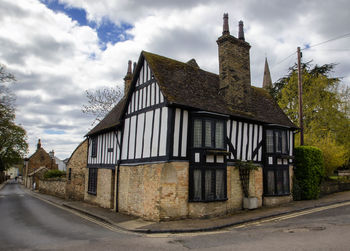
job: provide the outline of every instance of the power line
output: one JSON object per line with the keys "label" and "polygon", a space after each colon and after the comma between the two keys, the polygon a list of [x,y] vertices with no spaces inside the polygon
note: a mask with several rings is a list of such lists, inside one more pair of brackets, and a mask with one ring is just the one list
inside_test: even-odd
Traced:
{"label": "power line", "polygon": [[[350,33],[346,33],[346,34],[341,35],[322,42],[309,46],[306,47],[300,50],[307,50],[314,47],[330,42],[344,38],[349,37],[350,37]],[[275,64],[273,67],[275,67],[283,62],[295,54],[296,54],[296,51],[294,52],[283,59]],[[343,51],[345,51],[344,49]]]}
{"label": "power line", "polygon": [[306,47],[301,50],[306,50],[311,48],[314,47],[330,42],[344,38],[349,37],[350,35],[350,33],[349,33],[339,36],[333,38],[319,43],[309,46]]}
{"label": "power line", "polygon": [[294,52],[280,61],[275,64],[275,66],[276,66],[283,62],[292,56],[296,53],[296,51]]}

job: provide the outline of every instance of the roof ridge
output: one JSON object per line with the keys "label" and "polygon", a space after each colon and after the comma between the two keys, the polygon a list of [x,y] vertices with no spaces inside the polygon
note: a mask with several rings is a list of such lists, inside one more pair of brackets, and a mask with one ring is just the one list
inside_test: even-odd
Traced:
{"label": "roof ridge", "polygon": [[[195,69],[198,70],[211,74],[215,76],[218,76],[219,78],[219,75],[215,73],[205,70],[199,67],[196,67],[191,65],[186,62],[180,61],[179,60],[168,57],[154,53],[142,50],[144,51],[140,52],[144,55],[144,53],[159,57],[165,59],[177,62],[177,63],[184,64],[182,65],[187,66]],[[195,58],[193,58],[190,60],[194,59],[195,61]]]}

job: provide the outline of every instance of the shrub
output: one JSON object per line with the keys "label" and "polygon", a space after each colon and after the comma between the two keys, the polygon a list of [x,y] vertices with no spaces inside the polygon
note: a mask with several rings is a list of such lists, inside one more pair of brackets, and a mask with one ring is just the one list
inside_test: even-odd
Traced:
{"label": "shrub", "polygon": [[295,200],[302,199],[300,200],[318,199],[320,192],[320,185],[325,173],[324,167],[322,151],[316,147],[306,146],[300,146],[295,148],[295,164],[296,168],[294,172],[295,180],[293,187],[293,197]]}
{"label": "shrub", "polygon": [[66,173],[63,171],[58,170],[54,169],[56,170],[50,170],[44,173],[44,178],[47,179],[52,178],[56,178],[66,176]]}

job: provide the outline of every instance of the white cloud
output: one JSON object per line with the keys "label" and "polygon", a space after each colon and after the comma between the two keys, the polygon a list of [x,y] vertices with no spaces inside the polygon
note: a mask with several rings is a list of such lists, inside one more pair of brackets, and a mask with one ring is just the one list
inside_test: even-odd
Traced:
{"label": "white cloud", "polygon": [[[101,50],[97,31],[87,26],[81,26],[63,13],[55,13],[37,0],[29,0],[15,1],[6,0],[0,2],[0,62],[6,64],[9,70],[15,74],[18,80],[14,87],[17,97],[17,121],[23,125],[28,132],[31,154],[36,146],[37,139],[41,137],[44,147],[48,150],[54,149],[57,155],[62,158],[68,157],[89,129],[91,120],[79,111],[84,99],[84,90],[114,84],[122,86],[128,60],[137,61],[140,51],[145,50],[184,61],[195,58],[202,69],[218,73],[218,64],[216,40],[222,30],[222,14],[229,11],[231,35],[237,36],[238,20],[244,20],[246,41],[251,44],[251,61],[252,83],[261,86],[265,54],[269,60],[272,77],[274,81],[286,74],[288,69],[295,61],[295,55],[280,63],[279,62],[295,51],[297,46],[317,43],[348,32],[349,15],[349,1],[296,1],[292,2],[275,0],[267,1],[201,1],[187,0],[175,1],[153,0],[142,1],[76,0],[59,0],[69,6],[83,8],[86,12],[89,20],[99,23],[107,18],[117,24],[128,23],[134,27],[126,32],[133,39],[107,45],[105,50]],[[348,38],[307,50],[303,52],[303,60],[313,60],[318,64],[335,62],[339,64],[334,74],[343,77],[346,82],[350,80],[348,55],[349,56]],[[49,134],[50,131],[64,131],[65,134]]]}

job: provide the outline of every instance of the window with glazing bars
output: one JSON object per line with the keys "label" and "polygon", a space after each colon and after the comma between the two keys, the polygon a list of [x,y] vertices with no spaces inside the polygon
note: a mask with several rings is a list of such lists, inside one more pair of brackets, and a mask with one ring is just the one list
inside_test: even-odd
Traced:
{"label": "window with glazing bars", "polygon": [[97,191],[97,181],[98,169],[96,168],[89,168],[88,185],[88,193],[96,195]]}
{"label": "window with glazing bars", "polygon": [[96,157],[97,155],[97,137],[95,136],[91,138],[92,143],[91,144],[91,157]]}
{"label": "window with glazing bars", "polygon": [[[195,201],[214,201],[226,199],[226,165],[222,164],[206,165],[204,162],[192,165],[190,175],[192,190],[190,197],[190,200]],[[195,118],[193,121],[193,148],[198,148],[202,151],[206,149],[225,149],[224,142],[224,121],[222,120],[207,118]]]}
{"label": "window with glazing bars", "polygon": [[201,119],[197,118],[199,119],[194,119],[193,126],[193,147],[198,148],[212,148],[223,149],[224,147],[224,123],[225,122],[216,120],[208,119]]}

